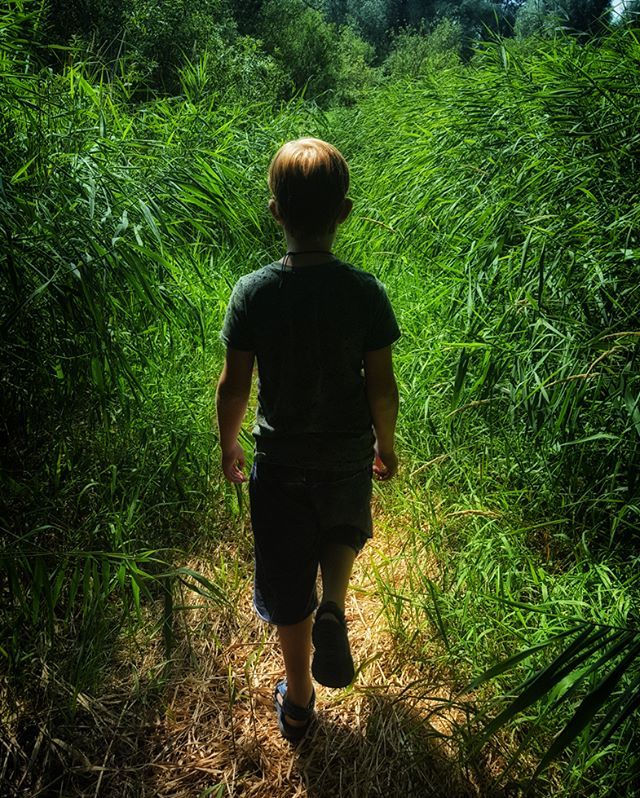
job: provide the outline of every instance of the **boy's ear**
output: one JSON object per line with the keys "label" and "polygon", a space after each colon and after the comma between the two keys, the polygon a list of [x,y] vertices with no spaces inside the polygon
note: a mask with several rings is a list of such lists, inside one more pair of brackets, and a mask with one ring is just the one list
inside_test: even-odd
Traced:
{"label": "boy's ear", "polygon": [[349,197],[345,197],[342,208],[337,218],[337,224],[340,224],[345,221],[351,212],[353,207],[353,202]]}
{"label": "boy's ear", "polygon": [[273,198],[271,198],[268,203],[269,210],[276,221],[280,224],[282,224],[282,221],[277,203],[277,201]]}

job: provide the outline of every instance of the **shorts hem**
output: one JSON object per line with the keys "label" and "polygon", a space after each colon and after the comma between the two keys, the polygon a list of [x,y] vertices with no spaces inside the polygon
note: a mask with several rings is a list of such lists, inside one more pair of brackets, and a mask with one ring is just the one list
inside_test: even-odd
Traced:
{"label": "shorts hem", "polygon": [[316,602],[314,607],[306,614],[297,620],[292,621],[288,621],[285,623],[275,620],[268,616],[259,609],[255,601],[253,601],[253,608],[257,615],[261,620],[274,626],[291,626],[301,622],[314,613],[320,603]]}

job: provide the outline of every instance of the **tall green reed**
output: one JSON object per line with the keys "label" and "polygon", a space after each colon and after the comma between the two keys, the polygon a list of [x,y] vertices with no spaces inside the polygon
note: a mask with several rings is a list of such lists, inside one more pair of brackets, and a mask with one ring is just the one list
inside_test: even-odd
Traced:
{"label": "tall green reed", "polygon": [[442,447],[487,445],[514,486],[530,489],[529,503],[548,510],[548,497],[561,501],[568,521],[598,532],[598,543],[617,545],[638,531],[638,313],[636,129],[638,109],[635,96],[637,41],[633,30],[610,36],[599,48],[561,39],[529,54],[516,43],[489,43],[477,53],[471,69],[453,67],[416,82],[394,83],[365,102],[343,127],[344,144],[364,189],[348,241],[382,274],[397,298],[407,343],[399,352],[407,442],[420,459],[444,452]]}
{"label": "tall green reed", "polygon": [[[490,42],[480,47],[468,69],[456,66],[390,85],[341,118],[342,145],[350,157],[359,194],[345,245],[387,282],[404,334],[396,352],[402,399],[399,438],[411,458],[412,512],[418,534],[404,554],[412,572],[403,595],[380,578],[390,622],[407,651],[432,628],[443,644],[442,664],[470,675],[482,671],[513,698],[487,727],[483,742],[502,725],[538,753],[541,769],[562,753],[571,774],[566,793],[582,788],[591,777],[605,790],[631,777],[633,761],[624,764],[619,752],[632,749],[638,684],[637,571],[634,543],[640,530],[638,476],[639,318],[637,164],[638,32],[628,29],[615,32],[598,44],[582,45],[563,37],[545,43]],[[436,576],[428,572],[433,557],[443,562]],[[430,491],[449,509],[435,511]],[[412,609],[408,617],[397,612],[401,604]],[[544,727],[560,731],[555,743]]]}
{"label": "tall green reed", "polygon": [[199,537],[217,533],[198,526],[216,505],[223,525],[227,498],[214,466],[213,385],[222,353],[217,334],[231,286],[237,275],[264,258],[276,231],[266,232],[266,166],[271,153],[294,131],[323,123],[295,102],[274,120],[269,103],[217,105],[217,95],[195,91],[193,74],[183,72],[185,96],[133,105],[126,71],[109,70],[70,48],[61,72],[40,67],[36,58],[37,26],[27,4],[13,3],[2,12],[0,61],[2,252],[0,331],[3,384],[1,403],[3,448],[0,568],[8,591],[2,615],[4,663],[17,670],[59,642],[70,657],[57,655],[57,664],[69,663],[70,677],[80,683],[96,679],[96,667],[82,665],[83,652],[117,640],[118,628],[136,618],[142,604],[167,596],[167,585],[182,581],[221,603],[222,591],[202,576],[184,571],[183,561]]}

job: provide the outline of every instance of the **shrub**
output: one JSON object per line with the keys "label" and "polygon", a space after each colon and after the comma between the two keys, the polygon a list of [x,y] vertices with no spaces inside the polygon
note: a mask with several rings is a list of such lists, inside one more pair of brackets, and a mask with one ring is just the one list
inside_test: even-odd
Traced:
{"label": "shrub", "polygon": [[374,47],[358,36],[349,25],[340,26],[338,47],[339,59],[339,67],[334,98],[336,103],[343,105],[353,105],[364,90],[376,84],[377,74],[372,65],[375,55]]}
{"label": "shrub", "polygon": [[429,33],[423,26],[417,29],[406,28],[397,33],[394,37],[391,51],[384,63],[384,72],[394,78],[409,77],[435,72],[440,69],[459,63],[462,47],[461,27],[457,21],[445,17]]}
{"label": "shrub", "polygon": [[336,26],[326,21],[320,12],[310,8],[299,0],[270,0],[265,6],[263,13],[263,25],[265,46],[291,78],[293,90],[327,103],[338,82],[340,67],[339,39]]}

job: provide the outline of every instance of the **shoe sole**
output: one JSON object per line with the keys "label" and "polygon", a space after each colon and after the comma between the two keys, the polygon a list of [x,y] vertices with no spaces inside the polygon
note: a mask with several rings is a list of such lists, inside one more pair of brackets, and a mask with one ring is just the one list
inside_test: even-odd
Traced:
{"label": "shoe sole", "polygon": [[327,620],[318,622],[313,626],[312,637],[315,649],[312,661],[311,671],[315,680],[322,685],[333,688],[340,688],[348,686],[352,681],[355,674],[354,665],[345,628],[334,621]]}

